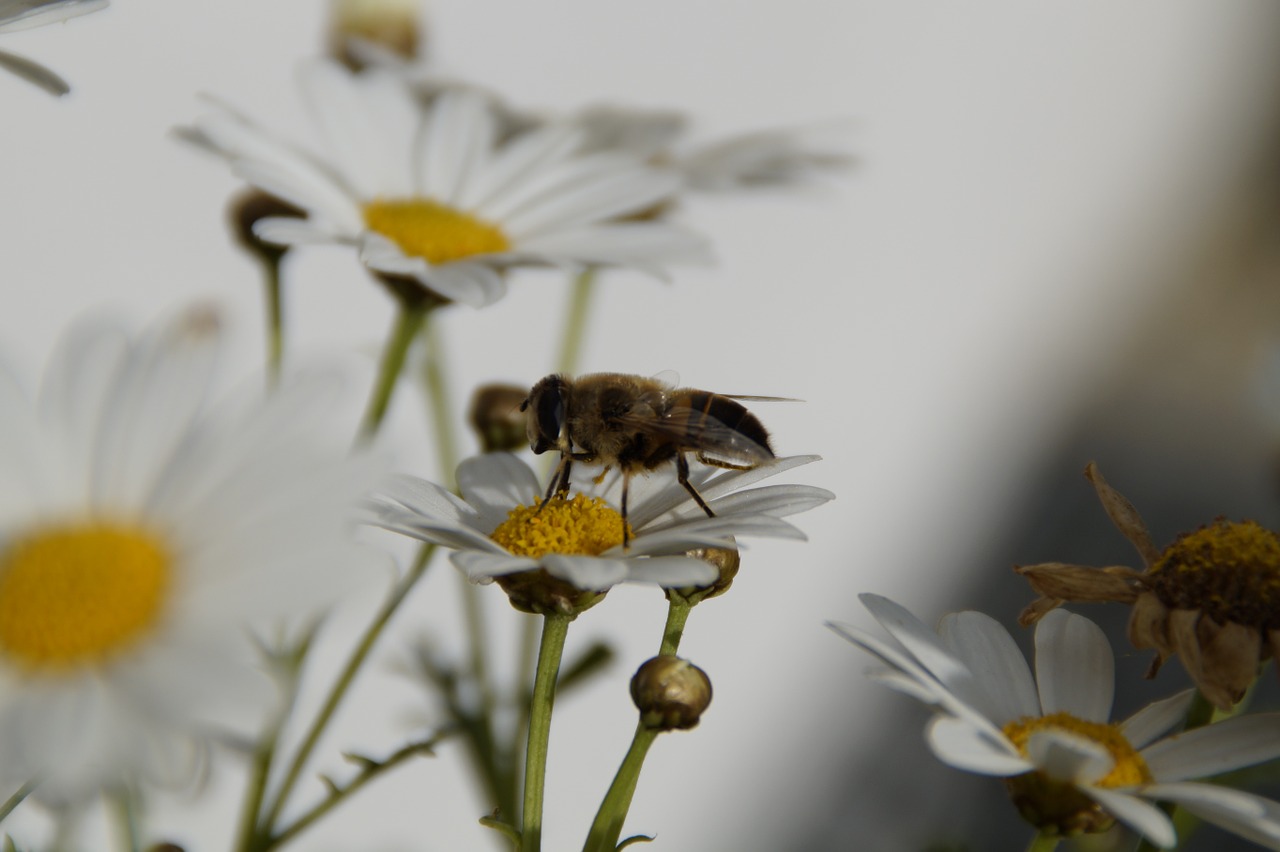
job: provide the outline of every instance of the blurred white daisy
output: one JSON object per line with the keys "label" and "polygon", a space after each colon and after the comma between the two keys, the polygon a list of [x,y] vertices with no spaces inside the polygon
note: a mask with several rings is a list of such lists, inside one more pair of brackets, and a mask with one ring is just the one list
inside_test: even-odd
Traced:
{"label": "blurred white daisy", "polygon": [[513,455],[496,453],[470,458],[457,469],[461,499],[442,487],[414,477],[400,476],[372,501],[370,523],[398,533],[454,549],[450,560],[473,582],[485,583],[539,571],[584,592],[601,592],[623,581],[654,583],[666,587],[701,586],[717,580],[718,571],[704,560],[684,555],[693,549],[733,547],[735,535],[804,539],[804,533],[780,518],[821,505],[834,497],[827,491],[807,485],[780,485],[742,490],[757,480],[815,460],[815,456],[785,458],[752,470],[723,472],[718,476],[697,478],[697,487],[717,516],[707,517],[672,478],[669,483],[645,485],[665,478],[658,475],[632,483],[628,520],[633,532],[627,547],[623,547],[622,517],[611,505],[612,487],[598,494],[578,493],[567,499],[555,498],[540,510],[544,492],[531,468]]}
{"label": "blurred white daisy", "polygon": [[342,243],[357,247],[361,261],[375,271],[412,279],[444,298],[478,306],[493,302],[505,293],[504,269],[513,265],[626,266],[661,276],[667,263],[703,257],[705,242],[680,226],[661,221],[618,221],[661,205],[679,189],[681,177],[618,152],[579,153],[583,132],[567,123],[550,124],[500,140],[493,101],[472,89],[449,88],[425,104],[401,77],[380,68],[356,75],[335,63],[317,62],[302,69],[301,86],[328,154],[322,158],[283,142],[225,107],[203,117],[184,135],[228,158],[239,177],[307,212],[306,218],[263,219],[254,226],[258,237],[277,244]]}
{"label": "blurred white daisy", "polygon": [[738,134],[708,143],[689,145],[684,141],[690,123],[686,115],[675,110],[643,109],[602,104],[585,107],[570,119],[586,133],[585,151],[623,151],[644,160],[662,164],[680,172],[688,189],[721,192],[760,186],[798,184],[824,172],[845,169],[855,162],[838,137],[840,128],[834,125],[768,129]]}
{"label": "blurred white daisy", "polygon": [[37,399],[31,401],[8,372],[0,371],[0,785],[38,782],[36,795],[48,802],[72,802],[122,782],[180,783],[189,778],[207,735],[246,732],[236,726],[261,724],[274,706],[273,688],[248,632],[250,626],[274,627],[289,615],[330,603],[346,590],[360,557],[348,534],[351,508],[370,479],[369,462],[349,459],[336,441],[331,453],[313,426],[333,409],[333,383],[320,376],[283,384],[270,397],[212,415],[202,409],[215,364],[218,319],[205,310],[133,339],[106,322],[85,323],[67,333],[53,355]]}
{"label": "blurred white daisy", "polygon": [[[105,8],[110,0],[0,0],[0,34],[38,27],[60,22]],[[4,51],[0,51],[0,67],[17,75],[55,95],[64,95],[70,90],[68,84],[54,72],[26,58]]]}
{"label": "blurred white daisy", "polygon": [[1202,819],[1271,849],[1280,849],[1280,803],[1219,785],[1190,781],[1264,762],[1280,756],[1280,713],[1243,716],[1162,738],[1184,719],[1192,691],[1152,704],[1121,723],[1109,723],[1114,689],[1114,658],[1105,634],[1089,619],[1057,609],[1040,620],[1035,635],[1035,677],[1009,633],[990,617],[972,611],[946,615],[935,633],[900,606],[880,596],[862,595],[862,602],[893,638],[887,643],[851,625],[831,624],[836,631],[886,664],[869,676],[939,709],[927,728],[927,739],[937,758],[956,768],[1003,778],[1022,815],[1043,830],[1067,833],[1103,830],[1116,818],[1164,849],[1178,844],[1171,818],[1149,800],[1173,802]]}

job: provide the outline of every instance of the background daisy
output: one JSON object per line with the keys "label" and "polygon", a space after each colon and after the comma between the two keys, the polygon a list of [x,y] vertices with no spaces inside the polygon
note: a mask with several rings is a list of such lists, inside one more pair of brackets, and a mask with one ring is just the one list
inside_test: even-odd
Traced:
{"label": "background daisy", "polygon": [[301,69],[300,84],[326,154],[314,156],[281,141],[243,117],[224,108],[199,119],[191,136],[228,158],[239,177],[307,212],[307,219],[265,219],[254,227],[261,239],[281,244],[342,242],[357,247],[361,261],[375,271],[411,278],[443,298],[478,306],[495,302],[507,291],[502,271],[512,265],[628,266],[661,276],[666,263],[700,258],[706,249],[700,238],[675,225],[659,221],[617,221],[659,206],[679,189],[680,177],[616,152],[578,153],[583,134],[567,124],[552,124],[500,141],[494,102],[473,89],[449,88],[425,105],[395,73],[377,70],[355,75],[336,63],[317,62]]}
{"label": "background daisy", "polygon": [[206,311],[192,313],[134,339],[107,322],[87,322],[67,332],[53,355],[36,401],[29,399],[9,373],[0,376],[0,742],[0,781],[8,786],[38,780],[37,796],[52,802],[82,799],[100,788],[137,780],[174,784],[190,778],[204,738],[260,724],[275,704],[271,684],[248,631],[251,626],[279,628],[282,618],[330,603],[354,582],[367,555],[349,540],[348,511],[372,473],[368,460],[347,459],[340,446],[326,446],[312,424],[334,403],[332,380],[316,377],[284,384],[266,400],[205,412],[219,335],[217,318]]}
{"label": "background daisy", "polygon": [[[1280,848],[1280,804],[1239,790],[1191,781],[1268,761],[1280,755],[1280,713],[1243,716],[1171,736],[1164,736],[1184,719],[1192,695],[1188,691],[1148,706],[1122,723],[1109,724],[1114,688],[1114,658],[1104,632],[1088,619],[1059,609],[1048,613],[1036,628],[1035,677],[1013,640],[999,623],[978,612],[961,612],[944,617],[936,634],[892,600],[863,594],[862,601],[894,640],[888,644],[850,625],[832,625],[836,631],[887,665],[869,676],[938,708],[940,712],[927,726],[927,739],[937,758],[956,768],[1009,779],[1016,802],[1018,777],[1033,772],[1076,789],[1103,810],[1165,849],[1179,842],[1168,815],[1148,800],[1173,801],[1201,818],[1272,849]],[[1082,829],[1074,813],[1053,816],[1066,824],[1053,825],[1054,833]]]}

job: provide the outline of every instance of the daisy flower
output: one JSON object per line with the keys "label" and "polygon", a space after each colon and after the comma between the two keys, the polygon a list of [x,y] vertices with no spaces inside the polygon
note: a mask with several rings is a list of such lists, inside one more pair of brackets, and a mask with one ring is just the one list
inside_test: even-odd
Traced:
{"label": "daisy flower", "polygon": [[[110,0],[0,0],[0,34],[38,27],[60,22],[105,8]],[[68,84],[52,71],[30,60],[5,51],[0,51],[0,67],[5,69],[55,95],[64,95],[70,90]]]}
{"label": "daisy flower", "polygon": [[676,110],[644,109],[602,104],[585,107],[570,119],[587,133],[584,149],[623,151],[645,160],[662,163],[680,172],[689,190],[719,192],[748,189],[758,186],[796,184],[819,173],[847,168],[854,158],[842,150],[830,132],[820,127],[774,128],[738,134],[708,143],[685,145],[683,138],[688,134],[689,118]]}
{"label": "daisy flower", "polygon": [[283,142],[245,118],[224,108],[200,118],[186,136],[224,156],[243,180],[304,210],[306,218],[267,218],[254,225],[258,237],[277,244],[337,243],[356,247],[360,260],[372,270],[408,280],[446,299],[482,307],[505,294],[504,269],[516,265],[627,266],[662,277],[667,263],[702,257],[704,241],[676,225],[657,221],[618,221],[660,205],[680,188],[680,177],[617,152],[579,153],[582,131],[566,123],[548,124],[510,138],[498,138],[494,101],[475,91],[451,87],[425,105],[399,76],[379,68],[355,75],[335,63],[320,62],[304,67],[300,84],[328,153],[320,157]]}
{"label": "daisy flower", "polygon": [[337,444],[330,453],[313,429],[333,406],[332,384],[318,377],[284,384],[267,400],[213,414],[203,411],[219,337],[216,317],[205,310],[133,339],[105,321],[85,324],[64,336],[52,358],[37,399],[31,401],[7,372],[0,371],[0,784],[38,783],[36,795],[49,802],[74,802],[112,785],[135,782],[176,783],[189,779],[206,738],[241,722],[259,725],[274,703],[272,684],[245,628],[278,625],[280,618],[333,602],[360,555],[348,538],[348,514],[369,479],[368,462],[348,459]]}
{"label": "daisy flower", "polygon": [[735,536],[763,536],[803,539],[803,533],[781,518],[821,505],[834,497],[825,490],[803,485],[744,488],[760,479],[818,459],[814,456],[794,457],[753,469],[699,477],[696,485],[717,516],[707,517],[676,482],[632,482],[627,523],[633,528],[627,548],[623,546],[623,520],[609,499],[616,496],[616,484],[598,494],[580,492],[568,498],[554,498],[540,510],[544,491],[530,467],[511,454],[495,453],[467,459],[458,468],[460,498],[442,487],[414,477],[400,476],[372,501],[369,523],[414,538],[452,548],[451,560],[473,583],[499,582],[519,608],[530,606],[531,585],[553,580],[550,608],[584,608],[615,584],[626,581],[652,583],[669,588],[707,585],[718,578],[718,570],[706,561],[685,554],[700,548],[733,548]]}
{"label": "daisy flower", "polygon": [[1252,521],[1234,522],[1222,519],[1180,536],[1163,551],[1155,547],[1146,526],[1131,503],[1107,483],[1094,463],[1085,470],[1114,526],[1135,546],[1145,566],[1142,571],[1122,566],[1098,568],[1060,563],[1048,563],[1015,568],[1041,596],[1026,608],[1019,619],[1028,625],[1064,602],[1118,602],[1132,605],[1128,631],[1131,642],[1139,649],[1154,648],[1158,654],[1148,673],[1151,678],[1169,657],[1177,655],[1193,681],[1211,703],[1224,710],[1237,703],[1256,678],[1260,662],[1280,652],[1280,536]]}
{"label": "daisy flower", "polygon": [[936,707],[938,713],[925,730],[930,747],[942,762],[967,771],[1005,778],[1012,800],[1026,819],[1047,833],[1101,832],[1117,819],[1164,849],[1178,843],[1171,820],[1152,800],[1173,802],[1198,817],[1272,849],[1280,849],[1280,804],[1245,792],[1193,781],[1280,757],[1280,713],[1242,716],[1175,735],[1165,735],[1185,717],[1192,691],[1154,703],[1122,722],[1109,722],[1114,688],[1114,658],[1104,633],[1088,619],[1059,610],[1045,616],[1035,633],[1035,677],[1011,636],[995,620],[974,611],[945,616],[936,634],[899,605],[881,597],[863,594],[861,600],[892,638],[886,642],[850,625],[830,624],[838,633],[885,664],[870,677]]}

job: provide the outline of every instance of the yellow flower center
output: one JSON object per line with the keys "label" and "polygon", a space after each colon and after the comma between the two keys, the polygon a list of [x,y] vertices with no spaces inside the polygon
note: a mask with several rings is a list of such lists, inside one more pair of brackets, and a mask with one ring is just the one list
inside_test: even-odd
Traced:
{"label": "yellow flower center", "polygon": [[1153,779],[1145,762],[1124,736],[1117,725],[1084,721],[1067,713],[1060,712],[1039,717],[1026,717],[1010,722],[1003,727],[1003,732],[1025,757],[1027,742],[1034,733],[1046,730],[1061,730],[1089,739],[1103,746],[1113,759],[1114,765],[1110,772],[1095,784],[1102,787],[1123,787],[1151,783]]}
{"label": "yellow flower center", "polygon": [[49,526],[13,540],[0,556],[0,655],[28,669],[58,669],[104,659],[131,643],[159,621],[172,578],[172,556],[155,535],[128,525],[93,523]]}
{"label": "yellow flower center", "polygon": [[396,199],[377,199],[366,204],[363,211],[367,227],[391,240],[408,256],[421,257],[433,264],[442,264],[477,255],[504,252],[510,247],[510,242],[500,228],[463,212],[424,198],[400,198]]}
{"label": "yellow flower center", "polygon": [[1280,536],[1252,521],[1232,522],[1220,519],[1212,524],[1181,536],[1165,550],[1146,577],[1149,586],[1165,605],[1172,609],[1199,609],[1219,623],[1231,622],[1261,629],[1280,629]]}
{"label": "yellow flower center", "polygon": [[555,494],[545,505],[519,506],[510,511],[507,519],[490,535],[493,540],[513,554],[535,558],[551,553],[595,556],[623,542],[623,520],[620,514],[598,498],[577,494],[571,500]]}

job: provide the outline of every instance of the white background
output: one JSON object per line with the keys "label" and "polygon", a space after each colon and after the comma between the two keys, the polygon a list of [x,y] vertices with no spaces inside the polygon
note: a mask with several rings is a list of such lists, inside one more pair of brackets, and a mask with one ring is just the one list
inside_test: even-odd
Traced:
{"label": "white background", "polygon": [[[650,374],[673,368],[689,384],[726,392],[799,397],[806,403],[758,408],[783,454],[819,452],[826,458],[793,477],[837,492],[837,502],[798,519],[812,542],[753,544],[732,593],[695,610],[681,651],[712,675],[716,700],[697,731],[661,738],[650,754],[626,830],[657,834],[659,850],[784,849],[796,826],[834,806],[828,780],[879,731],[892,704],[860,678],[865,661],[821,626],[826,618],[867,623],[855,595],[877,590],[930,617],[952,607],[966,578],[953,572],[1015,497],[1019,471],[1051,440],[1078,398],[1105,374],[1114,348],[1169,294],[1161,289],[1219,217],[1270,126],[1280,33],[1273,4],[818,2],[750,4],[725,0],[437,2],[429,6],[432,56],[442,70],[491,86],[519,105],[564,109],[599,100],[688,110],[700,138],[765,126],[845,121],[858,169],[795,191],[696,199],[684,217],[715,242],[717,265],[679,272],[668,286],[625,272],[604,275],[582,368]],[[82,311],[111,309],[143,324],[199,299],[224,305],[231,329],[227,382],[247,381],[262,359],[258,270],[227,241],[221,204],[237,185],[222,165],[175,142],[168,130],[199,114],[198,92],[214,93],[304,143],[310,129],[293,87],[296,62],[321,50],[325,7],[306,0],[119,0],[109,10],[60,26],[6,36],[2,47],[49,63],[75,88],[59,102],[10,77],[0,78],[0,344],[33,381],[53,338]],[[545,848],[575,849],[629,740],[635,718],[625,686],[634,667],[657,649],[665,605],[653,589],[621,589],[572,626],[569,653],[597,637],[615,642],[619,660],[602,679],[558,705],[551,739]],[[467,782],[455,746],[378,783],[292,848],[443,850],[501,848],[474,820],[489,809]],[[529,384],[552,367],[566,288],[556,274],[513,275],[510,297],[485,311],[455,308],[443,318],[458,409],[475,383],[498,378]],[[459,648],[456,576],[441,562],[401,615],[324,750],[319,767],[341,774],[340,748],[388,753],[434,716],[413,687],[390,670],[410,637],[426,633]],[[391,307],[342,249],[299,251],[288,271],[290,361],[349,360],[366,379]],[[190,850],[227,849],[238,788],[238,762],[224,758],[204,799],[159,802],[155,827]],[[399,397],[388,439],[403,469],[434,476],[420,397],[408,389]],[[319,683],[377,601],[387,571],[371,566],[369,592],[343,609],[315,661]],[[485,589],[500,656],[509,658],[518,619],[496,588]]]}

